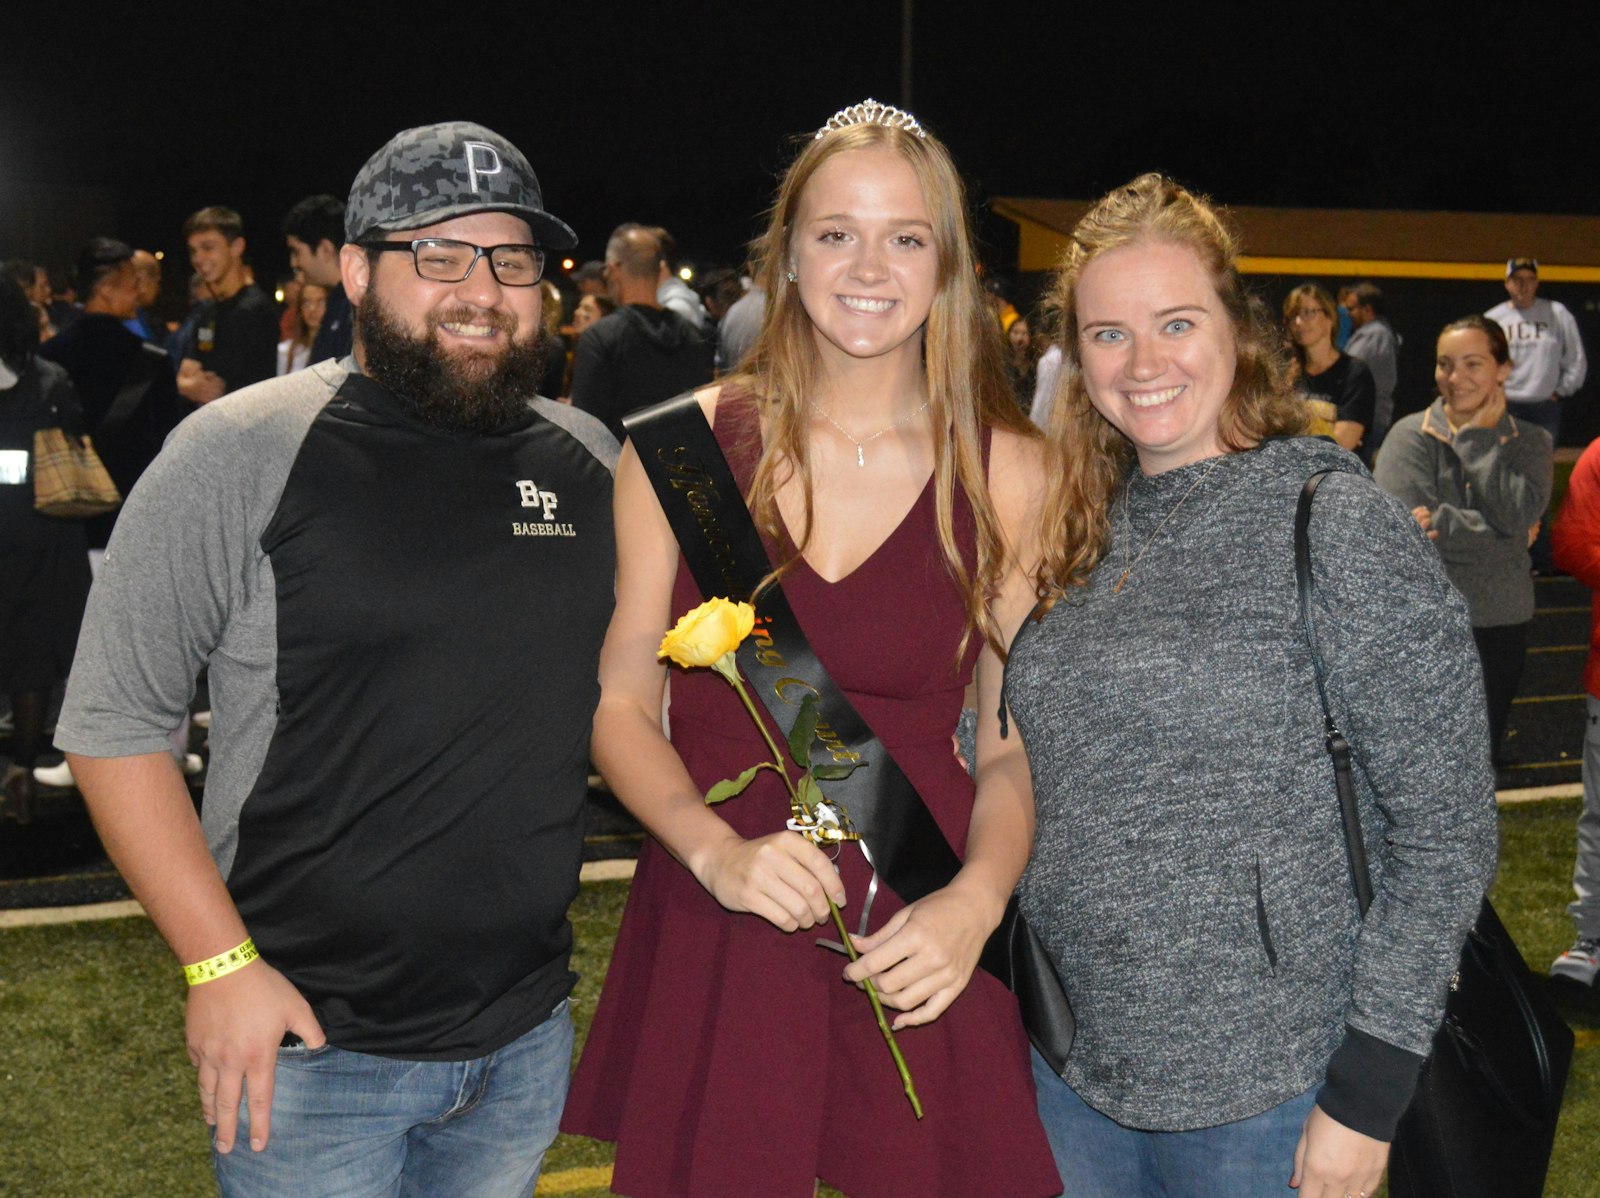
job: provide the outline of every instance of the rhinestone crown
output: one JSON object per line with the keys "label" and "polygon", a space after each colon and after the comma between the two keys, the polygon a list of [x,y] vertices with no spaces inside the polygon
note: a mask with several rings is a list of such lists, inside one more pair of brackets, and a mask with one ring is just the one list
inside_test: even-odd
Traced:
{"label": "rhinestone crown", "polygon": [[925,138],[926,134],[916,118],[909,113],[892,106],[882,104],[871,98],[862,102],[842,109],[831,117],[817,132],[814,140],[819,140],[832,131],[858,125],[874,124],[892,128],[899,128],[920,138]]}

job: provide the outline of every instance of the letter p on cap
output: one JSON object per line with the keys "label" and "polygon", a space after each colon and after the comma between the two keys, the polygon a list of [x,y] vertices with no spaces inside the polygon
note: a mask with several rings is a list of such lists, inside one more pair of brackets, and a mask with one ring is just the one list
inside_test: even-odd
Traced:
{"label": "letter p on cap", "polygon": [[495,147],[484,142],[466,141],[465,146],[470,189],[475,193],[480,192],[479,182],[480,178],[488,178],[501,173],[502,167],[501,160]]}

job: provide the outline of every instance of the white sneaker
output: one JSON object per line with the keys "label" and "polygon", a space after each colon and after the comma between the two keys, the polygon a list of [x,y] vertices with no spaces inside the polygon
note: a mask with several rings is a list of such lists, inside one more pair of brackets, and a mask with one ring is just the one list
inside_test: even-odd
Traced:
{"label": "white sneaker", "polygon": [[39,784],[56,788],[72,788],[75,783],[69,764],[65,760],[54,767],[36,767],[33,771],[34,778]]}
{"label": "white sneaker", "polygon": [[182,759],[178,762],[180,770],[185,777],[191,777],[200,773],[205,768],[201,757],[194,753],[186,753]]}
{"label": "white sneaker", "polygon": [[193,726],[203,729],[209,729],[211,725],[211,710],[207,710],[198,712],[191,714],[191,722]]}
{"label": "white sneaker", "polygon": [[1580,938],[1574,945],[1555,960],[1550,969],[1550,976],[1566,978],[1585,986],[1592,986],[1600,969],[1600,938]]}

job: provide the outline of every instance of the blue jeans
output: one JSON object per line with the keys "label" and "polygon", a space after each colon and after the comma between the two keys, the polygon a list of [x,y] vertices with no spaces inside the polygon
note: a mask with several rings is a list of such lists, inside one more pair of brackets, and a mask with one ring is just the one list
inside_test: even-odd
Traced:
{"label": "blue jeans", "polygon": [[247,1107],[241,1100],[238,1135],[232,1153],[212,1155],[224,1198],[524,1198],[532,1194],[546,1150],[555,1137],[568,1083],[574,1037],[566,1001],[542,1025],[498,1051],[471,1061],[405,1061],[331,1048],[281,1048],[277,1062],[268,1148],[258,1153],[249,1150]]}
{"label": "blue jeans", "polygon": [[1032,1057],[1039,1112],[1067,1195],[1073,1198],[1134,1198],[1145,1195],[1173,1198],[1293,1198],[1287,1184],[1293,1171],[1294,1153],[1305,1121],[1314,1105],[1315,1088],[1254,1116],[1223,1125],[1191,1131],[1155,1132],[1126,1128],[1089,1107],[1034,1051]]}

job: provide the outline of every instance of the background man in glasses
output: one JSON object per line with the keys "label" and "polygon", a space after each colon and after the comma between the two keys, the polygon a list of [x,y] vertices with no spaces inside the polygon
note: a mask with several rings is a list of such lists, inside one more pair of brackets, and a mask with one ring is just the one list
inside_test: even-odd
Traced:
{"label": "background man in glasses", "polygon": [[[590,416],[535,395],[542,249],[567,250],[576,236],[547,211],[523,154],[489,129],[457,122],[401,132],[361,169],[348,201],[340,273],[356,314],[354,357],[267,382],[209,406],[186,421],[127,502],[92,601],[58,733],[109,850],[189,975],[188,1041],[225,1195],[395,1192],[492,1197],[529,1194],[564,1099],[571,1045],[568,905],[577,888],[588,743],[600,641],[610,613],[614,557],[609,505],[616,444]],[[199,822],[163,741],[209,661],[215,746]]]}

